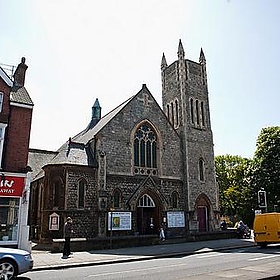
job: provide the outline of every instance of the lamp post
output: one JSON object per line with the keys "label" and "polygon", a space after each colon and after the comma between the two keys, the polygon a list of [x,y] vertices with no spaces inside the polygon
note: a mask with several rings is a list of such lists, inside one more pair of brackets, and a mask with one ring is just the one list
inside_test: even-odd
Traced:
{"label": "lamp post", "polygon": [[112,239],[113,233],[112,235],[113,229],[113,210],[115,209],[111,208],[110,209],[110,247],[112,250]]}

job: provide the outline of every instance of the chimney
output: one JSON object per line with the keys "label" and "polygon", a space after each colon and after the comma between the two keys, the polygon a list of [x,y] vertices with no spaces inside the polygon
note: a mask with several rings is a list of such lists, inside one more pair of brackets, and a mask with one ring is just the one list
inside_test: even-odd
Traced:
{"label": "chimney", "polygon": [[25,57],[22,57],[21,62],[17,67],[17,68],[13,76],[14,78],[14,86],[23,87],[25,82],[25,74],[28,67],[25,63]]}

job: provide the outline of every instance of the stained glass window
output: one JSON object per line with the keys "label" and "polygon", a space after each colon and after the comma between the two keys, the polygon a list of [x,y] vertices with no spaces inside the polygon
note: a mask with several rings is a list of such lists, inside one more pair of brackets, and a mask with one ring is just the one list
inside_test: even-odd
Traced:
{"label": "stained glass window", "polygon": [[155,133],[151,127],[146,123],[140,126],[137,130],[134,137],[134,165],[138,167],[142,167],[155,168],[157,167],[156,154],[157,142],[157,138]]}

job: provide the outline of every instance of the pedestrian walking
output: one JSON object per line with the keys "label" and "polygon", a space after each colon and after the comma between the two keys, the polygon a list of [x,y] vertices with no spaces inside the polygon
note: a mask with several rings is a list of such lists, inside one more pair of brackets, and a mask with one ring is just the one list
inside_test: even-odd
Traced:
{"label": "pedestrian walking", "polygon": [[164,241],[165,239],[165,235],[163,227],[160,227],[159,234],[160,241]]}
{"label": "pedestrian walking", "polygon": [[73,231],[72,226],[72,221],[71,217],[68,217],[65,224],[64,225],[64,235],[65,241],[63,251],[63,258],[69,258],[67,257],[71,254],[70,247],[70,239],[72,235]]}

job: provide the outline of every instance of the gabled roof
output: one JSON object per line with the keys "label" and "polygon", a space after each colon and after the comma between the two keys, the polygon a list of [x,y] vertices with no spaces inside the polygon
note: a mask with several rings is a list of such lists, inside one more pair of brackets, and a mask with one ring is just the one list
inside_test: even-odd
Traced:
{"label": "gabled roof", "polygon": [[12,105],[25,106],[33,107],[34,105],[25,87],[18,87],[14,86],[11,91],[10,98],[11,103]]}
{"label": "gabled roof", "polygon": [[[87,128],[82,131],[66,142],[61,146],[50,160],[49,162],[45,162],[41,167],[48,165],[59,165],[63,164],[87,166],[96,167],[98,166],[94,156],[94,151],[92,151],[90,143],[101,130],[130,102],[140,94],[143,90],[149,93],[157,105],[159,106],[144,84],[142,88],[136,95],[134,95],[118,106],[103,117],[102,117],[94,127],[88,125]],[[162,109],[159,107],[160,111]]]}
{"label": "gabled roof", "polygon": [[6,84],[10,87],[14,86],[13,85],[13,82],[12,81],[3,69],[0,67],[0,76]]}
{"label": "gabled roof", "polygon": [[120,110],[134,97],[131,97],[120,105],[104,116],[100,120],[94,127],[87,126],[87,128],[72,138],[71,138],[58,149],[56,155],[45,165],[60,164],[70,164],[90,166],[98,166],[94,158],[93,152],[88,144],[101,129],[116,115],[120,112]]}
{"label": "gabled roof", "polygon": [[86,144],[91,140],[92,140],[97,133],[115,116],[132,100],[134,96],[132,96],[127,100],[114,109],[99,120],[99,122],[92,128],[86,129],[78,134],[71,139],[74,141],[80,143]]}

